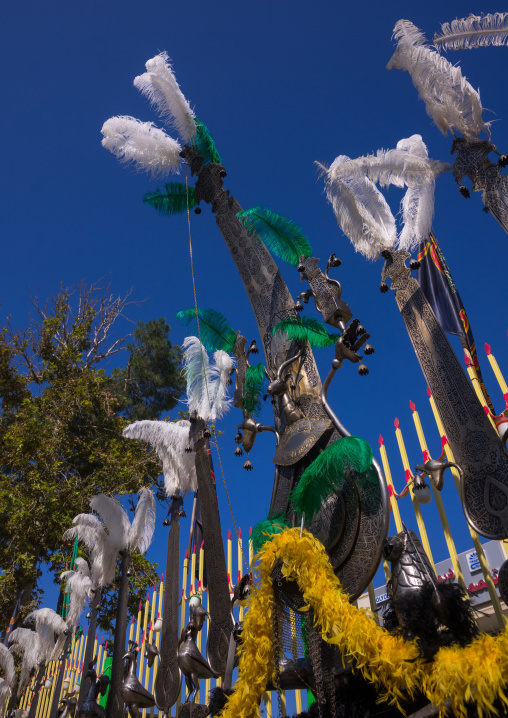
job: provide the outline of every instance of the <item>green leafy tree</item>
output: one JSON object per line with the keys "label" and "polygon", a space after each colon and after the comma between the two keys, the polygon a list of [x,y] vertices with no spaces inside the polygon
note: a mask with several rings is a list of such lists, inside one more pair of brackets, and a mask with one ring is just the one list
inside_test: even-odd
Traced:
{"label": "green leafy tree", "polygon": [[[155,454],[140,443],[125,440],[121,433],[128,419],[142,417],[156,418],[176,405],[183,384],[177,370],[181,354],[168,340],[169,326],[161,319],[137,326],[133,344],[126,346],[126,337],[118,337],[118,324],[130,302],[130,296],[113,296],[108,287],[81,285],[70,289],[63,289],[44,306],[34,298],[35,314],[25,331],[14,331],[9,325],[0,330],[0,625],[7,626],[13,605],[20,591],[24,589],[24,614],[41,602],[37,583],[43,566],[58,575],[68,562],[72,547],[63,545],[62,536],[76,514],[89,511],[89,500],[94,494],[124,495],[137,493],[141,486],[151,485],[160,501],[165,496],[160,477],[160,464]],[[133,612],[157,576],[156,567],[139,555],[135,555],[131,573],[131,604]],[[115,585],[106,595],[101,613],[101,627],[107,629],[113,614]],[[130,369],[113,371],[109,376],[106,369],[123,349],[130,352]],[[167,388],[165,382],[174,380],[174,385]]]}

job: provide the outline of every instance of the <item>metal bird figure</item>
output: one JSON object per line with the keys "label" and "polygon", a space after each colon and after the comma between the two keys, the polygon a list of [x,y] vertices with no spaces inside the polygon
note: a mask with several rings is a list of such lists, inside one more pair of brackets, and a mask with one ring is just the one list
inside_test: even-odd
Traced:
{"label": "metal bird figure", "polygon": [[107,689],[109,684],[109,676],[102,676],[97,680],[97,674],[93,665],[97,659],[88,665],[90,666],[84,679],[91,678],[90,686],[80,707],[78,715],[79,718],[104,718],[105,714],[105,708],[97,704],[98,695],[105,695]]}
{"label": "metal bird figure", "polygon": [[186,703],[195,701],[200,679],[208,679],[216,676],[207,660],[203,657],[196,644],[196,639],[198,632],[202,629],[205,620],[209,615],[205,609],[200,605],[196,606],[190,605],[189,609],[190,617],[189,623],[182,631],[178,656],[178,664],[182,673],[185,677],[187,689]]}
{"label": "metal bird figure", "polygon": [[148,667],[151,668],[153,665],[156,657],[160,655],[158,649],[155,644],[147,643],[145,645],[145,657],[147,660]]}
{"label": "metal bird figure", "polygon": [[153,707],[155,703],[153,695],[144,688],[136,676],[137,664],[137,656],[136,645],[134,642],[132,647],[122,658],[128,662],[128,670],[124,681],[120,689],[121,698],[128,707],[131,718],[138,718],[139,714],[139,709],[149,708]]}

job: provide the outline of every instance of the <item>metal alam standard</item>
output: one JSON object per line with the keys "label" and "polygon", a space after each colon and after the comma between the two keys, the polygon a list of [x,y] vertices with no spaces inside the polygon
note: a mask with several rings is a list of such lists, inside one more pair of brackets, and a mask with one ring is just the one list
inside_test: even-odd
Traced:
{"label": "metal alam standard", "polygon": [[[154,592],[150,628],[148,600],[141,637],[141,606],[135,635],[131,625],[127,651],[127,572],[133,550],[147,550],[154,528],[154,497],[143,489],[132,525],[119,504],[106,496],[92,499],[93,514],[79,515],[68,533],[88,546],[91,568],[80,563],[72,591],[68,623],[44,609],[35,616],[37,629],[30,637],[17,628],[10,638],[23,654],[19,708],[28,709],[27,680],[37,667],[40,684],[48,667],[58,664],[59,686],[46,701],[31,700],[32,718],[52,717],[61,697],[63,714],[119,718],[128,710],[132,718],[159,710],[169,716],[175,703],[180,717],[255,718],[263,694],[267,715],[272,716],[271,691],[275,691],[282,716],[286,690],[309,691],[309,713],[317,717],[370,716],[504,715],[508,677],[508,635],[496,588],[477,534],[496,540],[508,538],[508,493],[507,412],[493,418],[471,362],[466,377],[422,288],[410,273],[420,265],[411,255],[431,237],[436,176],[448,166],[430,158],[419,134],[400,140],[395,148],[353,160],[343,154],[322,169],[329,201],[344,233],[367,259],[384,258],[380,291],[392,289],[426,381],[444,451],[438,459],[431,459],[415,407],[411,406],[424,460],[411,471],[397,419],[396,433],[408,485],[399,495],[394,490],[386,451],[380,438],[382,469],[366,441],[350,435],[326,397],[332,380],[344,364],[355,364],[361,376],[369,373],[363,357],[374,353],[367,332],[345,299],[332,270],[342,263],[333,253],[322,268],[297,224],[263,207],[244,210],[224,186],[226,171],[206,126],[196,117],[176,81],[168,56],[164,52],[146,62],[146,71],[133,81],[181,141],[152,124],[124,116],[110,118],[103,126],[103,145],[121,160],[160,178],[186,165],[195,184],[169,182],[143,200],[165,216],[210,207],[242,279],[256,319],[264,352],[264,363],[251,363],[258,350],[215,309],[183,308],[178,316],[188,326],[195,321],[197,336],[188,336],[183,344],[189,418],[176,422],[140,421],[125,428],[124,437],[149,443],[161,459],[170,508],[166,584]],[[495,218],[508,230],[503,154],[495,165],[487,156],[493,148],[483,117],[478,94],[409,21],[399,21],[394,29],[398,47],[388,66],[408,71],[438,128],[454,135],[456,180],[469,176]],[[246,454],[244,469],[253,469],[249,454],[259,433],[270,432],[275,439],[273,492],[267,520],[255,527],[249,540],[249,562],[244,560],[239,534],[238,582],[234,586],[230,551],[224,552],[209,444],[213,428],[232,405],[243,414],[235,454]],[[65,663],[58,652],[65,646],[74,657],[77,644],[72,630],[88,597],[94,618],[102,590],[113,578],[117,556],[121,556],[122,576],[109,685],[91,633],[81,666],[81,688],[65,694]],[[447,469],[453,474],[499,626],[496,637],[479,631],[440,496]],[[452,49],[507,43],[508,14],[468,18],[444,27],[435,44]],[[458,583],[445,583],[437,575],[420,508],[433,493]],[[193,518],[200,514],[203,540],[197,565],[194,551],[187,596],[188,556],[180,594],[178,570],[182,508],[186,493],[194,493]],[[371,580],[383,558],[389,583],[383,619],[359,610],[354,603],[368,587],[375,609]],[[272,256],[290,265],[309,285],[294,301]],[[402,221],[398,224],[380,190],[392,184],[403,190]],[[405,529],[396,499],[410,495],[421,535]],[[314,360],[313,347],[330,351],[331,368],[322,382]],[[274,426],[262,425],[257,418],[263,394],[272,397]],[[505,561],[495,578],[502,597],[508,598],[508,566]],[[0,664],[10,678],[4,696],[14,695],[12,666],[1,651]],[[391,507],[399,534],[387,539]],[[301,314],[312,298],[320,319]],[[252,575],[254,552],[258,558],[256,581]],[[186,683],[185,701],[181,704],[182,676]],[[302,713],[301,693],[297,693],[297,713]],[[508,403],[508,387],[499,379]]]}

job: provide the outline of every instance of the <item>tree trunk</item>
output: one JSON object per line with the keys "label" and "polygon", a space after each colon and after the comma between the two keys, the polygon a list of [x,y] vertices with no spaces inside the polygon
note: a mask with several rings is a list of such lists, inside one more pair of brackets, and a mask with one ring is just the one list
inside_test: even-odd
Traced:
{"label": "tree trunk", "polygon": [[106,714],[107,718],[122,718],[124,710],[124,704],[120,694],[120,689],[122,685],[124,677],[124,666],[122,658],[125,652],[125,647],[127,624],[128,590],[129,592],[128,572],[131,561],[131,555],[129,551],[125,550],[122,557],[121,566],[121,579],[118,597],[117,613],[115,626],[114,645],[112,661],[111,678],[108,700],[106,708]]}

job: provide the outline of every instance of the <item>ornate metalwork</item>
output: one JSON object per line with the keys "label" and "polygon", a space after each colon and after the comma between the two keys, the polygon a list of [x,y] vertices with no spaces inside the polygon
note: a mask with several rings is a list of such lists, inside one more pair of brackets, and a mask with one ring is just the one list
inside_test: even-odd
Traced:
{"label": "ornate metalwork", "polygon": [[166,582],[164,588],[164,598],[162,622],[160,658],[154,688],[154,697],[157,707],[168,715],[180,692],[181,676],[177,660],[178,646],[178,606],[180,598],[179,585],[179,570],[178,559],[180,548],[180,529],[179,518],[186,515],[182,509],[183,499],[181,495],[173,496],[169,509],[170,519],[169,524],[170,528],[168,538],[166,569]]}
{"label": "ornate metalwork", "polygon": [[283,435],[280,440],[278,447],[273,459],[273,463],[283,466],[291,466],[304,458],[306,454],[310,451],[323,435],[331,426],[332,422],[328,419],[311,419],[301,418],[286,428]]}
{"label": "ornate metalwork", "polygon": [[[69,692],[65,697],[61,699],[59,708],[58,709],[58,718],[74,718],[77,708],[77,700],[76,696]],[[26,715],[28,715],[28,711],[26,711]]]}
{"label": "ornate metalwork", "polygon": [[208,679],[216,676],[207,660],[203,657],[196,644],[197,635],[201,630],[208,615],[207,611],[200,605],[195,606],[191,604],[189,607],[189,623],[182,630],[180,641],[180,647],[178,653],[178,664],[182,673],[185,677],[187,689],[185,703],[194,703],[200,685],[199,683],[200,679]]}
{"label": "ornate metalwork", "polygon": [[145,689],[136,676],[137,668],[137,657],[136,644],[132,642],[130,649],[123,657],[123,661],[127,661],[127,674],[120,689],[120,692],[123,703],[127,706],[131,718],[138,718],[140,709],[152,708],[155,704],[154,696]]}
{"label": "ornate metalwork", "polygon": [[231,611],[227,570],[217,503],[204,434],[206,424],[201,418],[192,418],[190,432],[190,440],[194,442],[195,461],[199,496],[200,496],[203,525],[203,536],[206,550],[204,555],[208,586],[208,605],[211,618],[207,639],[207,658],[213,672],[218,675],[223,675],[226,665],[230,635],[233,628],[233,620]]}
{"label": "ornate metalwork", "polygon": [[127,550],[120,552],[122,557],[120,570],[121,580],[118,594],[117,613],[115,627],[113,655],[112,657],[111,680],[106,709],[106,715],[110,718],[122,718],[124,713],[124,703],[122,695],[123,669],[123,661],[122,656],[125,645],[127,624],[128,588],[128,572],[131,561],[131,553]]}
{"label": "ornate metalwork", "polygon": [[473,192],[481,191],[485,207],[494,217],[507,233],[508,231],[508,177],[501,174],[501,163],[492,163],[488,156],[492,152],[497,152],[496,146],[487,141],[472,138],[468,139],[462,138],[456,138],[452,145],[452,154],[457,153],[453,168],[453,174],[457,184],[461,185],[461,189],[467,198],[469,191],[464,192],[461,183],[466,175],[472,182]]}
{"label": "ornate metalwork", "polygon": [[392,278],[392,288],[396,290],[396,300],[421,367],[441,417],[446,435],[456,461],[463,473],[461,484],[461,499],[467,521],[478,533],[490,539],[502,539],[508,536],[508,454],[500,437],[490,423],[474,391],[416,279],[410,277],[410,269],[404,265],[409,256],[407,252],[396,251],[386,261],[383,270],[383,278]]}
{"label": "ornate metalwork", "polygon": [[301,281],[307,280],[311,287],[311,291],[306,293],[306,297],[300,296],[304,301],[308,301],[309,296],[314,297],[316,308],[323,316],[324,321],[332,326],[339,328],[349,322],[353,315],[347,303],[341,299],[342,293],[342,287],[339,282],[328,277],[329,266],[338,266],[329,260],[325,275],[318,267],[319,258],[301,256],[299,261],[298,270],[301,274]]}
{"label": "ornate metalwork", "polygon": [[453,462],[434,460],[429,460],[424,464],[415,466],[414,472],[420,471],[422,480],[426,476],[430,476],[437,490],[441,491],[444,485],[444,471],[448,468],[455,468],[458,472],[461,478],[463,474],[461,467],[457,464]]}

